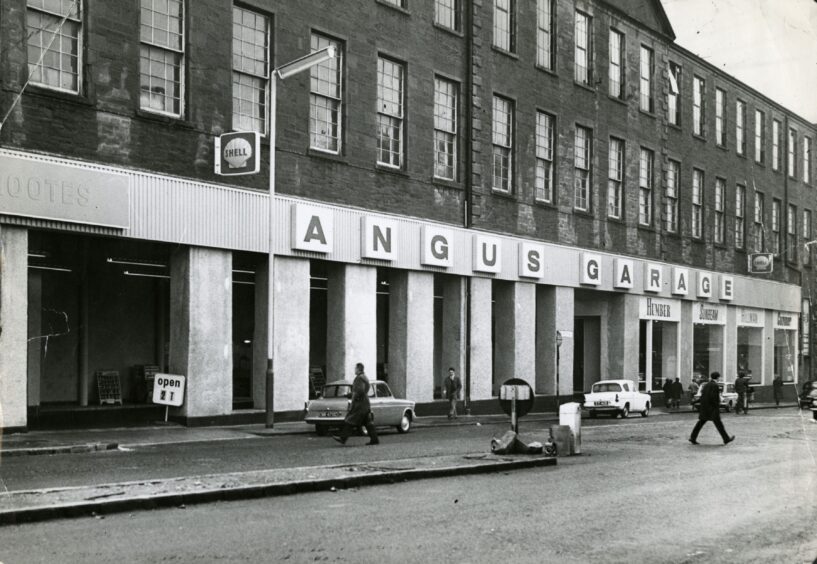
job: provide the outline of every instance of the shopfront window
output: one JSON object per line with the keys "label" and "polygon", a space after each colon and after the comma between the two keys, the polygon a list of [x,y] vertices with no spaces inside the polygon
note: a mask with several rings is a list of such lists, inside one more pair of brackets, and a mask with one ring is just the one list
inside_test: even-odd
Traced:
{"label": "shopfront window", "polygon": [[739,326],[737,329],[737,368],[739,372],[751,373],[753,383],[758,384],[763,383],[762,360],[763,338],[763,327],[748,327]]}
{"label": "shopfront window", "polygon": [[675,379],[678,375],[678,323],[652,320],[641,320],[639,338],[639,391],[661,390],[665,378]]}
{"label": "shopfront window", "polygon": [[694,345],[693,356],[693,377],[699,381],[707,379],[710,373],[717,371],[723,374],[723,358],[724,354],[723,339],[723,327],[719,325],[695,324],[693,331],[693,341]]}
{"label": "shopfront window", "polygon": [[795,382],[795,364],[797,352],[796,347],[796,331],[781,329],[775,329],[774,336],[774,373],[775,377],[779,375],[784,382]]}

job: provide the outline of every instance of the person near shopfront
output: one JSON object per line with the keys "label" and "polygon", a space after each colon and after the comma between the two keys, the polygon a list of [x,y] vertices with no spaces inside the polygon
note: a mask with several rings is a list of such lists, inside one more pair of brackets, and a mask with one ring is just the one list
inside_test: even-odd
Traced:
{"label": "person near shopfront", "polygon": [[665,407],[670,408],[672,404],[672,380],[668,377],[663,384],[662,388],[664,395]]}
{"label": "person near shopfront", "polygon": [[738,395],[737,402],[735,409],[735,414],[745,413],[743,414],[748,414],[748,390],[749,386],[748,384],[749,380],[743,371],[738,373],[738,377],[735,382],[735,391]]}
{"label": "person near shopfront", "polygon": [[680,381],[680,378],[676,377],[674,382],[672,384],[672,406],[676,409],[680,409],[680,404],[684,389],[683,390],[683,385]]}
{"label": "person near shopfront", "polygon": [[701,401],[699,409],[699,418],[694,427],[688,441],[694,445],[698,445],[697,439],[700,431],[706,422],[710,421],[714,424],[720,435],[725,446],[735,439],[734,435],[728,435],[722,422],[720,416],[720,389],[718,385],[718,380],[720,377],[720,372],[711,372],[710,381],[706,383],[701,391]]}
{"label": "person near shopfront", "polygon": [[346,443],[350,434],[362,426],[366,429],[370,440],[366,445],[375,445],[379,444],[378,436],[373,421],[370,402],[368,395],[370,385],[362,363],[357,363],[355,367],[355,372],[356,376],[352,385],[352,399],[350,407],[345,419],[343,428],[340,435],[341,436],[333,435],[333,439],[342,444]]}
{"label": "person near shopfront", "polygon": [[779,407],[782,398],[783,392],[783,384],[782,377],[777,374],[773,380],[773,390],[774,400],[777,407]]}
{"label": "person near shopfront", "polygon": [[693,378],[690,383],[688,388],[689,398],[689,402],[691,406],[693,401],[693,400],[697,393],[700,387],[698,382]]}
{"label": "person near shopfront", "polygon": [[458,418],[457,409],[457,404],[462,387],[461,380],[452,366],[448,370],[448,375],[444,383],[445,394],[449,402],[449,406],[448,419],[454,419]]}

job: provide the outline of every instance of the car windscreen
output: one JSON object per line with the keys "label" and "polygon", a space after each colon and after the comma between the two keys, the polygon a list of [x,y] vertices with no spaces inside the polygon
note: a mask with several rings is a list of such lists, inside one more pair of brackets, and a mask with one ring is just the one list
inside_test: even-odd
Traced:
{"label": "car windscreen", "polygon": [[376,386],[376,395],[378,398],[391,397],[391,393],[389,388],[386,384],[382,383],[378,383]]}
{"label": "car windscreen", "polygon": [[327,398],[346,397],[351,391],[351,385],[329,385],[324,388],[324,397]]}
{"label": "car windscreen", "polygon": [[593,393],[614,392],[620,392],[621,388],[620,384],[616,383],[601,383],[593,385],[592,390]]}

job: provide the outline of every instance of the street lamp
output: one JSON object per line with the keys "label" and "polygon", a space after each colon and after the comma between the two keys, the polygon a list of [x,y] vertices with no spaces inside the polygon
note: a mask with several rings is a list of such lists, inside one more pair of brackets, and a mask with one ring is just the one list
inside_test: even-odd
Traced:
{"label": "street lamp", "polygon": [[269,115],[270,119],[269,132],[269,240],[268,271],[268,329],[266,383],[266,419],[265,424],[267,428],[272,428],[274,424],[274,367],[273,363],[274,349],[274,230],[275,216],[275,164],[276,130],[277,82],[285,79],[335,57],[335,48],[331,45],[273,69],[269,73],[270,96]]}

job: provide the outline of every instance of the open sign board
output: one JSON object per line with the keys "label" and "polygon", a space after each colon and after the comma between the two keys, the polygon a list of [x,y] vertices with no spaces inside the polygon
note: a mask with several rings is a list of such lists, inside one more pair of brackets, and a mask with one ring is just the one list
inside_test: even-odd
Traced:
{"label": "open sign board", "polygon": [[185,376],[179,375],[157,373],[154,380],[153,397],[153,403],[170,406],[181,406],[184,398],[185,380]]}

